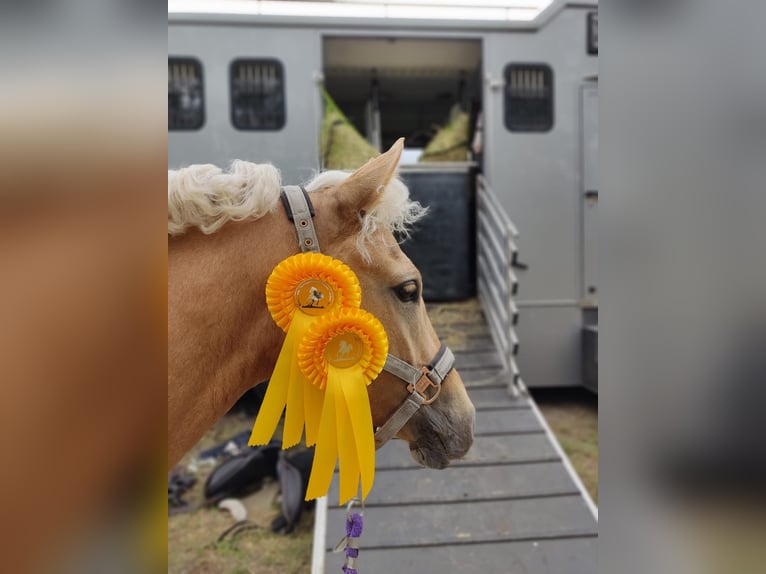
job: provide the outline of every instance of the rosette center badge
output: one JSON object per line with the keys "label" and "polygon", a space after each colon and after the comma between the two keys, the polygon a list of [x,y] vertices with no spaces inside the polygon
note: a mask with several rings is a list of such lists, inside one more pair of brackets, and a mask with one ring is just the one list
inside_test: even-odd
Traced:
{"label": "rosette center badge", "polygon": [[339,368],[348,368],[354,366],[362,359],[364,351],[364,343],[358,336],[352,333],[341,333],[332,338],[327,344],[325,351],[325,360],[334,367]]}
{"label": "rosette center badge", "polygon": [[296,307],[306,314],[312,316],[318,316],[328,311],[333,307],[335,300],[335,296],[332,287],[327,283],[318,279],[308,279],[300,283],[297,287],[294,294]]}

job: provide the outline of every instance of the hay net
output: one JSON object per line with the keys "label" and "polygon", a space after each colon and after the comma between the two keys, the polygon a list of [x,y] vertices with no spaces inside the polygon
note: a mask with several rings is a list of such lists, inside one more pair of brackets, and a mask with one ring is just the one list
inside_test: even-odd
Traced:
{"label": "hay net", "polygon": [[469,144],[470,114],[455,104],[450,113],[450,117],[446,125],[442,127],[424,149],[419,161],[424,162],[435,162],[466,161],[468,157]]}
{"label": "hay net", "polygon": [[353,170],[359,168],[370,159],[378,156],[380,152],[363,137],[338,107],[329,94],[323,88],[324,112],[320,136],[320,151],[323,170]]}

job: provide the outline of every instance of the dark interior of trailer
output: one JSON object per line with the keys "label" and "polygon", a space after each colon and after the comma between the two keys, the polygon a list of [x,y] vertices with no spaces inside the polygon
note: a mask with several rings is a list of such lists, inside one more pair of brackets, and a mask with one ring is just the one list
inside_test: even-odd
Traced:
{"label": "dark interior of trailer", "polygon": [[387,149],[398,137],[405,136],[407,147],[423,148],[428,142],[438,127],[446,123],[453,108],[457,105],[471,114],[472,126],[481,107],[481,41],[461,39],[426,39],[371,37],[326,37],[323,42],[323,68],[325,88],[360,133],[372,141],[375,113],[379,113],[380,141],[381,149]]}

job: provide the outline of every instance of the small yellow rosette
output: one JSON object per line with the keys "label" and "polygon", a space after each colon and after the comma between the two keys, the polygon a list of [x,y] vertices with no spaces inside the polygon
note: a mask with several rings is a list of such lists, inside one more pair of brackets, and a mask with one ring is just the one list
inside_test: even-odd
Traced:
{"label": "small yellow rosette", "polygon": [[342,308],[358,308],[361,303],[361,290],[356,276],[348,266],[329,256],[318,253],[301,253],[285,259],[272,271],[266,286],[266,302],[272,317],[278,326],[286,332],[286,336],[250,437],[248,444],[252,446],[266,444],[271,440],[283,411],[285,418],[282,447],[287,448],[299,442],[305,425],[307,446],[316,444],[324,393],[316,386],[309,384],[298,366],[297,351],[298,345],[311,325],[325,315]]}
{"label": "small yellow rosette", "polygon": [[306,501],[325,495],[329,487],[337,460],[339,464],[340,486],[340,505],[357,495],[361,478],[362,498],[366,497],[373,485],[375,469],[375,447],[372,418],[367,387],[381,372],[388,353],[388,340],[383,326],[373,315],[361,309],[343,308],[322,317],[310,326],[299,345],[298,358],[300,369],[315,389],[323,389],[325,395],[312,469],[306,496]]}

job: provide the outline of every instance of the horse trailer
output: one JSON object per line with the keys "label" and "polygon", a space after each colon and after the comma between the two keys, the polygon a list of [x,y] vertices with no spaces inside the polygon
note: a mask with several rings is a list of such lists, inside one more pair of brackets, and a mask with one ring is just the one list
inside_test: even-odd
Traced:
{"label": "horse trailer", "polygon": [[[441,7],[435,20],[401,3],[352,3],[336,2],[198,2],[170,1],[168,19],[168,162],[170,169],[196,163],[226,165],[235,159],[276,164],[286,185],[303,183],[323,167],[319,141],[323,110],[322,89],[326,90],[369,142],[382,151],[402,135],[410,146],[421,147],[433,125],[443,122],[456,103],[470,112],[473,129],[470,162],[403,164],[401,173],[415,197],[441,215],[426,222],[438,235],[419,230],[406,250],[423,272],[426,286],[435,286],[452,272],[457,288],[433,294],[434,299],[478,298],[506,370],[513,373],[514,388],[580,386],[597,391],[598,283],[597,273],[598,23],[596,0],[554,0],[541,9],[480,8],[464,19]],[[276,4],[301,6],[295,10],[272,10]]]}

